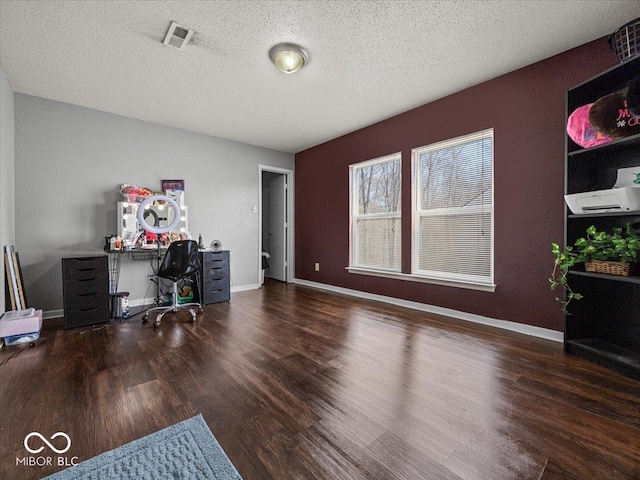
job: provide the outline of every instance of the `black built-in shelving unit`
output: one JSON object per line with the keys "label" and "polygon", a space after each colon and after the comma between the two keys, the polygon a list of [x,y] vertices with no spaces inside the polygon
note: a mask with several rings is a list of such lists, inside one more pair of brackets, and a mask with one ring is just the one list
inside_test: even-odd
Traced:
{"label": "black built-in shelving unit", "polygon": [[[565,351],[581,356],[640,381],[640,276],[625,277],[585,272],[582,267],[570,272],[569,281],[573,290],[584,295],[582,300],[572,302],[565,323]],[[640,166],[640,135],[635,135],[591,148],[582,148],[566,136],[565,193],[570,194],[611,188],[615,184],[618,168]],[[636,78],[640,76],[640,57],[636,56],[569,90],[566,99],[567,116],[580,106],[594,102],[605,95],[625,89]],[[628,222],[640,224],[640,211],[599,214],[573,215],[567,207],[565,225],[565,245],[572,245],[576,239],[584,236],[587,228],[594,224],[598,230],[611,231],[612,227],[621,226]]]}

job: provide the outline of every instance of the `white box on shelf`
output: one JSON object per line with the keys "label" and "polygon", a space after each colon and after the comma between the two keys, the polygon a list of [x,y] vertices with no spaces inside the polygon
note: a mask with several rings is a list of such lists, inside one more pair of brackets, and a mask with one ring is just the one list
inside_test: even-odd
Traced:
{"label": "white box on shelf", "polygon": [[606,213],[640,211],[640,187],[625,187],[565,195],[564,197],[567,204],[573,214],[583,214]]}

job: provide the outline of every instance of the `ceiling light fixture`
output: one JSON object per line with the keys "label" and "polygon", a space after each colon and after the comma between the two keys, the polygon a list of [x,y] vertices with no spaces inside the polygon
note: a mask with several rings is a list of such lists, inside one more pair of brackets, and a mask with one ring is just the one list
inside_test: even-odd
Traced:
{"label": "ceiling light fixture", "polygon": [[271,48],[269,55],[275,66],[281,71],[288,74],[294,73],[301,69],[309,60],[309,56],[305,49],[295,44],[289,43],[280,43]]}

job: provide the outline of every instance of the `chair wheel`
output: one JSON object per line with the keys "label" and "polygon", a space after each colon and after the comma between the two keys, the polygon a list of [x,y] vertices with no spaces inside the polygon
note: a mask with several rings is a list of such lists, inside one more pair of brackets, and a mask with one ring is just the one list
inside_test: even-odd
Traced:
{"label": "chair wheel", "polygon": [[149,318],[148,315],[149,314],[145,314],[142,318],[142,322],[147,322]]}
{"label": "chair wheel", "polygon": [[155,321],[153,324],[154,329],[155,328],[158,328],[160,326],[160,322],[159,321]]}
{"label": "chair wheel", "polygon": [[204,310],[202,306],[200,306],[199,308],[198,306],[198,311],[199,313],[203,313]]}

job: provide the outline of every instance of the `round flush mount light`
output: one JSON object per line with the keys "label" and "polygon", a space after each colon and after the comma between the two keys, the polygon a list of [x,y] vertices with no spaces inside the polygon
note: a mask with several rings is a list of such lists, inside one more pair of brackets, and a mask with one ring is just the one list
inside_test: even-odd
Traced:
{"label": "round flush mount light", "polygon": [[281,71],[288,74],[294,73],[301,69],[309,60],[309,56],[305,49],[297,45],[290,43],[280,43],[271,48],[269,55],[275,66]]}

